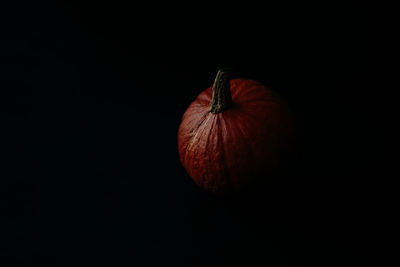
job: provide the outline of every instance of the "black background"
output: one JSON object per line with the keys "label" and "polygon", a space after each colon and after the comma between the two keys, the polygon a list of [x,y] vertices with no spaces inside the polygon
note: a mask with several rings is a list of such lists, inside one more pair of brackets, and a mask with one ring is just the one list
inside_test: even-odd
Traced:
{"label": "black background", "polygon": [[[389,243],[394,238],[395,188],[391,174],[396,167],[392,153],[392,125],[396,123],[394,89],[394,40],[392,8],[376,2],[332,1],[299,2],[208,4],[200,1],[183,4],[163,3],[136,4],[132,1],[62,1],[48,2],[2,4],[0,47],[1,152],[3,156],[0,181],[1,206],[0,259],[2,266],[229,266],[380,266],[394,250]],[[261,81],[285,97],[293,109],[300,128],[302,144],[290,183],[273,189],[270,196],[258,203],[243,203],[238,207],[209,195],[195,186],[178,161],[176,135],[182,114],[198,93],[210,86],[218,68],[233,65],[243,76]]]}

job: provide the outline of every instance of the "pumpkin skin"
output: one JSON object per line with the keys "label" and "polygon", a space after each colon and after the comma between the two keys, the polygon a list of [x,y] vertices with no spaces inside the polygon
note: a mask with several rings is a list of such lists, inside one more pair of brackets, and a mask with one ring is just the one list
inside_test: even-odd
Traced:
{"label": "pumpkin skin", "polygon": [[287,105],[280,96],[257,81],[238,78],[228,80],[233,104],[227,109],[215,114],[210,111],[210,102],[212,98],[213,90],[212,86],[202,92],[188,108],[184,114],[178,132],[178,149],[181,162],[188,173],[198,186],[212,193],[233,194],[243,192],[250,188],[265,185],[267,180],[276,179],[276,176],[284,166],[292,152],[295,138],[295,125]]}

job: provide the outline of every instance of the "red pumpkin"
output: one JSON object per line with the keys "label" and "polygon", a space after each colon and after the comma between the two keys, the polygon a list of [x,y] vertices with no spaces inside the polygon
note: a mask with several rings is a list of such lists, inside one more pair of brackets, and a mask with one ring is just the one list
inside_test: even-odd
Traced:
{"label": "red pumpkin", "polygon": [[213,193],[228,193],[239,192],[246,188],[260,186],[262,181],[274,177],[285,164],[287,156],[291,154],[295,133],[295,127],[287,105],[277,93],[267,88],[260,83],[252,80],[238,78],[230,79],[230,71],[219,70],[213,86],[202,92],[188,108],[184,114],[178,131],[178,147],[180,159],[184,167],[197,185]]}

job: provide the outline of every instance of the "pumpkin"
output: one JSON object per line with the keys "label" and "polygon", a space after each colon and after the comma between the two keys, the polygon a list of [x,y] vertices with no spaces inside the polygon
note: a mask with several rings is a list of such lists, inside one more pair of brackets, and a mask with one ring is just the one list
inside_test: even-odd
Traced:
{"label": "pumpkin", "polygon": [[218,71],[214,84],[204,91],[192,102],[183,115],[178,132],[178,148],[180,161],[190,176],[198,186],[213,193],[235,193],[243,191],[243,189],[265,185],[265,181],[276,179],[293,150],[295,137],[295,125],[287,104],[278,94],[257,81],[241,78],[231,78],[232,71],[223,69]]}

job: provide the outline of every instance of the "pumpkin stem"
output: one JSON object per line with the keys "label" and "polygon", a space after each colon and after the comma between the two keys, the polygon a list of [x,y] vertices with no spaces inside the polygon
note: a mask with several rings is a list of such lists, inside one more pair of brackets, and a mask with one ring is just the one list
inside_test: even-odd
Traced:
{"label": "pumpkin stem", "polygon": [[228,108],[232,105],[232,98],[230,90],[230,78],[232,70],[230,69],[220,69],[217,74],[212,88],[212,98],[210,104],[210,113],[216,114]]}

